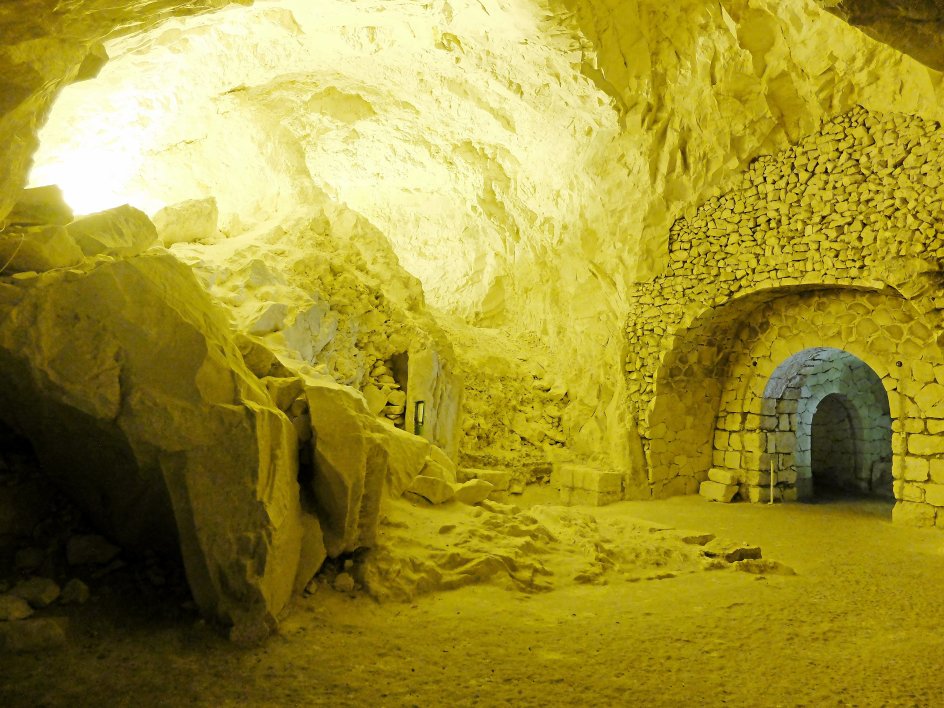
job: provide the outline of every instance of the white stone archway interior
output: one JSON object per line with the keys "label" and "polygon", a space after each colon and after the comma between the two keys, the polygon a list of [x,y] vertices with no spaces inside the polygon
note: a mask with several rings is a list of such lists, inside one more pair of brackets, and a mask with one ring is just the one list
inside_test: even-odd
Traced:
{"label": "white stone archway interior", "polygon": [[[851,465],[855,475],[848,479],[837,479],[824,467],[821,482],[849,490],[892,497],[891,426],[888,398],[881,379],[867,364],[848,352],[830,347],[818,347],[799,352],[785,360],[773,373],[764,392],[760,430],[766,432],[768,465],[772,459],[779,478],[796,479],[797,498],[810,498],[814,492],[814,479],[818,472],[812,464],[814,421],[818,410],[821,435],[827,436],[839,433],[837,416],[841,410],[849,418],[846,430],[852,433],[853,440],[834,440],[835,444],[830,451],[828,440],[820,439],[825,445],[818,456],[819,462],[833,465],[834,471],[848,462],[837,459],[853,450],[855,458]],[[826,409],[820,406],[832,407],[835,426],[822,425]]]}

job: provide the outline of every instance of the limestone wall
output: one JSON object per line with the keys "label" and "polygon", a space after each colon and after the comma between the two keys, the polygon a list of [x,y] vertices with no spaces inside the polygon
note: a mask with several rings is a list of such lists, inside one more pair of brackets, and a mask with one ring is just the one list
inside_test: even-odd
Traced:
{"label": "limestone wall", "polygon": [[[627,325],[626,379],[647,465],[635,475],[646,480],[653,495],[692,492],[718,457],[712,454],[716,414],[743,449],[734,452],[767,453],[766,441],[750,436],[761,429],[747,425],[746,415],[760,416],[764,388],[777,366],[803,349],[828,346],[849,352],[868,364],[884,382],[891,410],[898,515],[908,509],[933,522],[936,507],[911,508],[912,502],[939,501],[937,490],[927,486],[932,459],[940,465],[936,398],[944,378],[937,338],[941,328],[939,259],[944,255],[941,163],[944,135],[940,124],[901,114],[880,114],[857,108],[823,125],[822,130],[780,154],[755,160],[735,189],[710,200],[671,228],[669,272],[632,290]],[[757,410],[741,406],[751,385]],[[725,457],[725,467],[744,469],[743,460]]]}

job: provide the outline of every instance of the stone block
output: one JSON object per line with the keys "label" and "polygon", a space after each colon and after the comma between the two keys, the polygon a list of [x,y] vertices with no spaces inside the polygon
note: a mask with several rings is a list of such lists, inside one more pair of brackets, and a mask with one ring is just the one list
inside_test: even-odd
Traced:
{"label": "stone block", "polygon": [[385,406],[387,405],[388,397],[383,391],[372,384],[368,384],[363,390],[363,394],[367,403],[369,411],[374,415],[380,415]]}
{"label": "stone block", "polygon": [[559,489],[569,488],[580,489],[606,495],[613,495],[622,496],[623,474],[617,471],[600,469],[571,463],[559,463],[552,468],[552,484]]}
{"label": "stone block", "polygon": [[944,418],[944,386],[937,383],[933,383],[923,386],[919,392],[914,396],[914,400],[918,407],[923,417],[934,418]]}
{"label": "stone block", "polygon": [[118,207],[79,218],[66,227],[69,234],[86,256],[104,254],[128,258],[140,254],[156,242],[157,233],[153,224],[145,213],[128,205]]}
{"label": "stone block", "polygon": [[930,505],[905,501],[898,501],[893,509],[892,519],[894,523],[908,526],[923,527],[934,527],[937,514],[936,508]]}
{"label": "stone block", "polygon": [[928,460],[921,458],[908,456],[904,458],[902,464],[902,478],[908,481],[923,482],[929,479],[930,465]]}
{"label": "stone block", "polygon": [[441,471],[443,475],[443,479],[451,484],[457,484],[457,467],[455,463],[439,446],[435,444],[430,446],[429,453],[429,460],[437,466],[436,469]]}
{"label": "stone block", "polygon": [[929,460],[929,468],[930,480],[935,483],[944,484],[944,458],[937,458]]}
{"label": "stone block", "polygon": [[908,436],[907,441],[907,448],[909,453],[913,455],[926,456],[931,456],[944,455],[944,435],[935,435],[913,434]]}
{"label": "stone block", "polygon": [[678,536],[680,541],[688,545],[704,546],[715,539],[715,535],[711,533],[699,532],[692,533],[684,532]]}
{"label": "stone block", "polygon": [[[747,487],[746,493],[741,493],[745,498],[752,503],[769,503],[771,496],[770,486],[752,485]],[[796,487],[786,487],[786,488],[775,486],[773,492],[773,499],[775,503],[791,501],[796,501],[797,495]]]}
{"label": "stone block", "polygon": [[790,432],[767,433],[767,448],[768,452],[783,453],[788,453],[793,452],[796,442],[796,435]]}
{"label": "stone block", "polygon": [[441,504],[453,498],[455,492],[453,486],[441,478],[432,477],[424,475],[418,475],[411,483],[406,491],[422,497],[433,504]]}
{"label": "stone block", "polygon": [[[460,472],[465,479],[477,479],[485,481],[491,484],[495,491],[508,491],[512,480],[512,474],[510,471],[501,469],[488,469],[466,468]],[[568,486],[572,486],[572,475],[571,477]]]}
{"label": "stone block", "polygon": [[573,474],[573,486],[580,489],[607,494],[620,495],[622,490],[623,475],[618,471],[602,470],[589,467],[575,466]]}
{"label": "stone block", "polygon": [[168,206],[155,213],[153,217],[154,226],[162,244],[168,247],[177,243],[200,241],[218,236],[218,206],[214,197],[190,200]]}
{"label": "stone block", "polygon": [[79,534],[70,537],[66,545],[66,557],[69,565],[76,566],[93,564],[94,565],[104,565],[112,561],[120,553],[120,548],[98,534]]}
{"label": "stone block", "polygon": [[84,582],[76,578],[72,578],[63,586],[61,596],[60,594],[59,602],[64,605],[83,604],[90,599],[90,589]]}
{"label": "stone block", "polygon": [[944,485],[934,484],[929,484],[925,486],[925,495],[924,499],[925,503],[938,507],[944,507]]}
{"label": "stone block", "polygon": [[744,543],[739,543],[727,541],[720,539],[716,539],[707,544],[704,551],[705,556],[711,558],[720,558],[730,563],[733,563],[746,560],[756,560],[762,558],[762,548]]}
{"label": "stone block", "polygon": [[618,494],[575,488],[563,488],[559,491],[561,502],[566,505],[602,506],[618,502],[622,500],[622,495]]}
{"label": "stone block", "polygon": [[738,484],[739,480],[739,473],[731,470],[713,467],[708,471],[708,479],[723,485],[727,485]]}
{"label": "stone block", "polygon": [[731,502],[738,491],[738,485],[734,484],[722,484],[711,480],[707,480],[702,482],[699,488],[699,493],[708,500],[726,503]]}
{"label": "stone block", "polygon": [[767,440],[767,434],[763,432],[756,432],[746,432],[741,437],[743,449],[746,451],[762,451],[766,450]]}
{"label": "stone block", "polygon": [[574,465],[561,463],[554,463],[551,476],[551,486],[559,490],[574,487],[574,475],[573,473]]}
{"label": "stone block", "polygon": [[476,504],[488,498],[494,489],[493,484],[481,479],[471,479],[458,486],[455,490],[454,496],[455,500],[463,504],[472,505]]}
{"label": "stone block", "polygon": [[770,473],[768,468],[764,468],[762,469],[749,469],[742,472],[742,481],[747,484],[751,485],[760,486],[769,485],[770,481]]}
{"label": "stone block", "polygon": [[924,489],[923,485],[913,483],[905,482],[901,485],[900,492],[900,498],[903,500],[913,502],[924,502]]}
{"label": "stone block", "polygon": [[813,498],[813,482],[812,478],[798,478],[795,485],[795,498],[792,500],[807,500]]}

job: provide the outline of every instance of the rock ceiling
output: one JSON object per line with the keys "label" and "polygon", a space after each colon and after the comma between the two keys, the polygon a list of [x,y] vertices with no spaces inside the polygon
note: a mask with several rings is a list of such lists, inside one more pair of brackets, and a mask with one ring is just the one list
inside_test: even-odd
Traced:
{"label": "rock ceiling", "polygon": [[890,2],[879,0],[820,0],[821,5],[877,40],[884,42],[912,56],[928,66],[940,70],[944,70],[944,2],[940,0],[894,0]]}

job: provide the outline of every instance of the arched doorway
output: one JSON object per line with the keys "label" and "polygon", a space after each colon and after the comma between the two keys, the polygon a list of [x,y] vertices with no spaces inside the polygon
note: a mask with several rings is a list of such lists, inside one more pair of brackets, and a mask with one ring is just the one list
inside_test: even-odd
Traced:
{"label": "arched doorway", "polygon": [[811,499],[819,493],[861,493],[893,498],[892,480],[891,421],[887,394],[880,378],[865,362],[846,351],[830,347],[816,347],[801,351],[789,357],[776,368],[765,387],[760,428],[766,435],[766,463],[774,468],[776,484],[794,484],[798,499]]}

